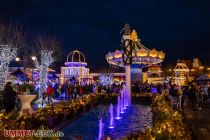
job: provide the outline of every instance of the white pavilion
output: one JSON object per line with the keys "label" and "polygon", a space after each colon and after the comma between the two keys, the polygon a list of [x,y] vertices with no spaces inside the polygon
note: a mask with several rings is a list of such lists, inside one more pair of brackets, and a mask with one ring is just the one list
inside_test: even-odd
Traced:
{"label": "white pavilion", "polygon": [[67,61],[65,63],[65,67],[61,67],[61,83],[62,85],[65,81],[70,79],[73,78],[77,79],[79,82],[84,81],[84,80],[89,78],[89,68],[85,67],[87,66],[86,60],[85,62],[85,57],[80,51],[76,50],[75,50],[71,52],[70,52],[67,57]]}

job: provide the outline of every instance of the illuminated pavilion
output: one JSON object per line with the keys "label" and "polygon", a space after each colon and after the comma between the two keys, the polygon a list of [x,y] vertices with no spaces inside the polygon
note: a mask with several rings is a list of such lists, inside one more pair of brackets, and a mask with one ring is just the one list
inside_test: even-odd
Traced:
{"label": "illuminated pavilion", "polygon": [[185,85],[187,83],[189,76],[189,71],[190,71],[186,64],[187,63],[181,62],[183,61],[178,61],[174,69],[175,76],[174,79],[174,83],[181,86]]}
{"label": "illuminated pavilion", "polygon": [[76,78],[79,82],[83,82],[88,81],[89,75],[89,68],[85,67],[87,66],[86,60],[85,62],[85,57],[80,51],[76,50],[75,50],[71,52],[70,52],[67,57],[67,62],[65,62],[65,67],[61,67],[61,81],[62,85],[66,80],[68,80],[72,78]]}

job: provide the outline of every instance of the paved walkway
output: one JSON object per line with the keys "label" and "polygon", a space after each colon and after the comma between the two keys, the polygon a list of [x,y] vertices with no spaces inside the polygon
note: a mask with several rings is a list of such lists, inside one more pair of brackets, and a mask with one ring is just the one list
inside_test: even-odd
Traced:
{"label": "paved walkway", "polygon": [[185,120],[184,122],[189,126],[193,134],[193,140],[210,140],[210,103],[204,104],[201,111],[196,111],[192,110],[192,107],[188,105],[184,110]]}

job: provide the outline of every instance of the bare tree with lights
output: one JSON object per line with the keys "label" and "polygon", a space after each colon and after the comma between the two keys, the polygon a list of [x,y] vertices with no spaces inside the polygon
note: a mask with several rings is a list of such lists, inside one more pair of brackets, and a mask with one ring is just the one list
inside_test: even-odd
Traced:
{"label": "bare tree with lights", "polygon": [[44,36],[40,37],[36,40],[36,45],[38,49],[39,47],[40,52],[38,57],[34,58],[36,57],[32,58],[34,59],[36,68],[38,69],[40,73],[39,88],[39,97],[40,97],[43,95],[41,94],[45,92],[47,86],[48,76],[48,70],[50,65],[55,61],[55,57],[53,56],[57,56],[54,54],[58,52],[57,51],[59,47],[58,43],[55,38],[47,37],[42,37]]}
{"label": "bare tree with lights", "polygon": [[23,40],[24,36],[23,32],[20,30],[22,30],[20,26],[16,24],[17,25],[6,23],[0,23],[0,90],[3,90],[6,83],[9,69],[9,65],[12,60],[16,58],[18,49],[19,49],[23,46],[24,42]]}

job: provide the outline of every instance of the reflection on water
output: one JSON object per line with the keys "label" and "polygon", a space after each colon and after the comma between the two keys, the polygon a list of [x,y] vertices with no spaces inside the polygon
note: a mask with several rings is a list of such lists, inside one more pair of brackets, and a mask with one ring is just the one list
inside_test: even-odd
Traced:
{"label": "reflection on water", "polygon": [[[117,138],[121,139],[128,134],[132,132],[138,132],[138,130],[142,130],[143,132],[148,126],[149,128],[152,124],[152,118],[151,107],[148,106],[134,105],[129,106],[126,110],[124,110],[125,114],[120,114],[121,119],[118,120],[116,119],[113,120],[112,124],[114,128],[111,129],[109,128],[110,124],[110,119],[114,119],[110,117],[110,105],[100,105],[94,109],[84,116],[65,127],[63,130],[65,136],[61,139],[66,140],[74,140],[77,138],[81,138],[85,140],[97,140],[99,136],[99,128],[100,126],[99,121],[102,125],[102,120],[103,122],[103,136],[109,136],[113,139],[117,139]],[[117,105],[113,105],[113,115],[117,116]],[[102,131],[102,128],[100,128],[100,131]]]}

